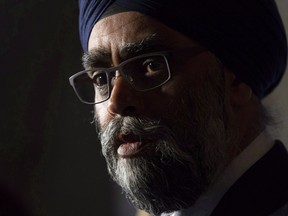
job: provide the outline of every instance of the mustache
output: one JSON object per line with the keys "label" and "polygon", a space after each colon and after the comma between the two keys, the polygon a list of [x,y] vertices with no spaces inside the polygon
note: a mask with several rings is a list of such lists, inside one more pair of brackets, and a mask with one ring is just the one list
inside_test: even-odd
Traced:
{"label": "mustache", "polygon": [[144,138],[147,139],[156,139],[160,137],[167,132],[171,133],[171,130],[166,126],[160,123],[160,121],[153,120],[146,118],[140,118],[128,116],[129,117],[117,117],[111,120],[105,128],[99,133],[99,137],[102,143],[117,143],[123,139],[128,136],[138,137],[139,141]]}
{"label": "mustache", "polygon": [[189,151],[186,151],[184,143],[179,140],[179,136],[178,136],[166,125],[159,120],[152,120],[148,118],[144,118],[132,117],[117,117],[111,120],[108,124],[99,135],[102,147],[102,152],[104,156],[108,160],[112,158],[116,159],[117,151],[118,147],[126,137],[131,137],[135,138],[139,140],[150,140],[150,147],[154,148],[155,152],[158,152],[161,158],[168,158],[178,160],[179,156],[186,161],[191,161],[191,156],[189,155]]}
{"label": "mustache", "polygon": [[124,133],[127,133],[133,130],[134,135],[148,134],[153,131],[156,127],[161,127],[160,121],[158,121],[146,118],[142,118],[127,116],[125,117],[119,116],[114,118],[113,118],[100,133],[100,135],[104,134],[110,131],[114,131],[117,130]]}

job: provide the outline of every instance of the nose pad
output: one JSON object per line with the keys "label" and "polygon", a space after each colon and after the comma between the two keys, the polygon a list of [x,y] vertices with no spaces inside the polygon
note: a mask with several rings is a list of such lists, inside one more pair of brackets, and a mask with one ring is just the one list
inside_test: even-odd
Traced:
{"label": "nose pad", "polygon": [[108,108],[107,106],[108,111],[111,115],[115,115],[118,114],[124,116],[131,115],[135,115],[135,114],[139,109],[140,104],[139,102],[139,98],[137,95],[137,93],[125,79],[121,76],[116,76],[113,81],[112,86],[111,95],[108,104]]}

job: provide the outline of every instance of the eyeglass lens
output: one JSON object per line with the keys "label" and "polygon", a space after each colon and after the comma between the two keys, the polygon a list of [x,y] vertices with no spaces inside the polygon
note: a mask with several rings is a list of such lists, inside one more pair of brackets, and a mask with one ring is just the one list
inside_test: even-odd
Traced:
{"label": "eyeglass lens", "polygon": [[124,65],[123,66],[121,70],[123,73],[128,82],[132,85],[134,89],[141,91],[143,91],[151,89],[157,87],[167,80],[169,77],[169,73],[166,58],[163,56],[158,56],[152,56],[136,59]]}

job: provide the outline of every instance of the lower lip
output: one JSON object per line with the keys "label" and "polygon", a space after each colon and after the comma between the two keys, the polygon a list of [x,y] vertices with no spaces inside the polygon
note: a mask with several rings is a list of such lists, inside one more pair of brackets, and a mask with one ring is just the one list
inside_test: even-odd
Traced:
{"label": "lower lip", "polygon": [[125,158],[129,158],[135,156],[140,153],[143,148],[141,147],[143,146],[141,142],[133,142],[131,143],[123,143],[118,147],[117,152],[120,157]]}

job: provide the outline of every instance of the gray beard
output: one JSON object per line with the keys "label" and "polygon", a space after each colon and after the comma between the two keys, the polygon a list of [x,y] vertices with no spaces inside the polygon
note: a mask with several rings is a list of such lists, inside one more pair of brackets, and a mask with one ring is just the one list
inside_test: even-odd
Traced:
{"label": "gray beard", "polygon": [[[177,142],[172,133],[167,127],[161,126],[156,122],[145,120],[141,120],[131,117],[126,117],[121,119],[114,119],[101,137],[102,143],[102,150],[108,165],[108,170],[113,179],[122,187],[128,198],[135,207],[156,215],[165,211],[170,211],[191,205],[198,197],[208,183],[208,180],[203,173],[204,169],[197,165],[196,161],[202,161],[200,158],[193,161],[194,157],[178,147]],[[127,129],[144,139],[156,140],[152,143],[146,144],[153,147],[155,153],[151,155],[147,154],[133,158],[125,159],[117,157],[117,150],[112,147],[114,142],[112,138],[119,132]],[[200,149],[190,151],[198,158]]]}
{"label": "gray beard", "polygon": [[[222,146],[225,134],[223,122],[219,121],[218,124],[214,124],[218,137],[203,134],[197,138],[190,136],[192,140],[181,140],[167,127],[158,122],[150,120],[145,120],[132,117],[124,117],[112,120],[106,130],[101,136],[102,148],[103,154],[107,162],[108,170],[114,181],[120,185],[130,201],[136,208],[144,210],[152,214],[157,215],[163,212],[167,212],[188,207],[192,205],[195,201],[214,179],[216,173],[223,164],[224,160],[224,155]],[[114,139],[119,131],[129,131],[142,138],[148,140],[153,140],[153,143],[148,144],[154,153],[127,159],[119,158],[114,144]],[[186,128],[183,128],[183,134],[187,134],[190,131],[184,132]],[[211,133],[211,127],[209,132]]]}
{"label": "gray beard", "polygon": [[[194,204],[199,197],[213,181],[217,173],[224,168],[225,160],[225,154],[229,138],[224,115],[223,82],[212,80],[211,90],[205,87],[205,92],[195,98],[195,92],[191,93],[185,100],[180,100],[186,102],[186,106],[183,105],[179,113],[172,113],[177,117],[176,124],[172,123],[168,126],[160,121],[133,117],[115,117],[100,134],[100,138],[102,145],[102,151],[108,166],[108,170],[114,181],[120,185],[128,198],[137,209],[141,209],[153,215],[158,215],[163,212],[169,212],[189,207]],[[133,158],[124,159],[118,157],[115,142],[117,135],[120,131],[132,133],[146,140],[154,140],[147,145],[149,149],[144,154]],[[190,105],[188,101],[195,102]]]}

